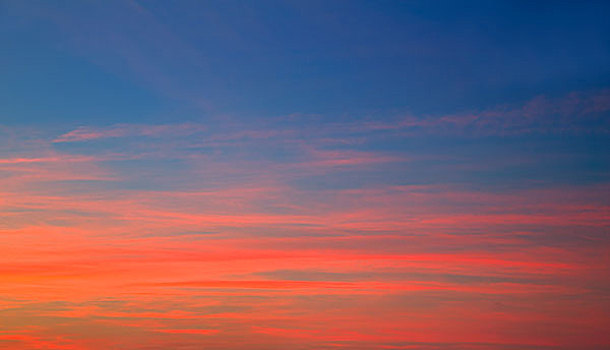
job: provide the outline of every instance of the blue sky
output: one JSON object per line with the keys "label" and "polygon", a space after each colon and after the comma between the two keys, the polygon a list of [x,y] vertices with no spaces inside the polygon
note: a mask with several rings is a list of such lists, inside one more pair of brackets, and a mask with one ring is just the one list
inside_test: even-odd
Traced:
{"label": "blue sky", "polygon": [[557,95],[607,86],[610,76],[609,26],[604,15],[609,7],[603,2],[483,2],[445,3],[341,1],[261,1],[183,1],[173,5],[163,1],[82,3],[73,1],[39,2],[4,1],[2,5],[3,88],[2,119],[18,123],[23,117],[33,122],[76,123],[85,119],[97,124],[184,119],[205,121],[225,114],[237,118],[269,118],[297,113],[322,115],[325,119],[370,117],[382,120],[406,113],[435,115],[490,108],[499,104],[523,102],[537,95]]}
{"label": "blue sky", "polygon": [[509,349],[590,350],[610,347],[610,235],[610,1],[226,1],[96,0],[70,1],[0,0],[0,326],[0,348],[115,349],[356,349]]}

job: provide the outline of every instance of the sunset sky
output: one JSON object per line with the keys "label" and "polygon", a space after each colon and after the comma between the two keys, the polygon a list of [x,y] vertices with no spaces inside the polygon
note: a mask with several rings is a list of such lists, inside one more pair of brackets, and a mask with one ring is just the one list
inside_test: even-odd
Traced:
{"label": "sunset sky", "polygon": [[389,349],[444,350],[593,350],[610,348],[610,7],[609,1],[542,1],[178,0],[52,0],[0,0],[0,349],[47,349],[366,350]]}

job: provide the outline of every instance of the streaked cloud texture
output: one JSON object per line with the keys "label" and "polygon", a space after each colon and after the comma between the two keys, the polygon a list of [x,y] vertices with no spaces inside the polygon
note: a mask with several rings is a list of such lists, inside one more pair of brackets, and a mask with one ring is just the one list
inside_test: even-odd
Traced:
{"label": "streaked cloud texture", "polygon": [[447,3],[274,1],[250,2],[44,2],[3,1],[0,39],[9,52],[1,63],[4,79],[0,124],[0,348],[35,349],[602,349],[610,346],[610,158],[610,50],[604,4],[496,2]]}

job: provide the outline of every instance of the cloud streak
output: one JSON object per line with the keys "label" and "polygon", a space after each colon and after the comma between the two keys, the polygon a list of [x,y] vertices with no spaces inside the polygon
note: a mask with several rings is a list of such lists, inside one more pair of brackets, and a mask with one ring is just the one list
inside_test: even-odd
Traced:
{"label": "cloud streak", "polygon": [[[128,124],[80,127],[59,135],[40,135],[18,154],[10,150],[0,161],[0,254],[3,258],[0,321],[7,326],[0,335],[0,343],[7,346],[88,349],[122,346],[205,346],[209,348],[294,348],[307,341],[302,349],[379,348],[451,349],[468,347],[571,348],[601,346],[609,341],[603,325],[609,322],[606,278],[610,261],[608,182],[603,168],[580,167],[581,175],[593,180],[552,182],[565,168],[564,162],[577,162],[583,154],[552,150],[497,156],[505,150],[493,142],[475,148],[443,146],[422,135],[440,134],[449,141],[467,136],[482,143],[490,133],[511,136],[502,130],[516,130],[521,137],[548,130],[556,118],[592,120],[607,111],[605,92],[592,95],[576,94],[567,102],[534,99],[523,107],[432,119],[424,118],[394,124],[375,122],[321,123],[318,130],[296,129],[290,123],[271,126],[179,124]],[[415,128],[428,130],[415,140],[403,138]],[[531,174],[543,174],[550,168],[550,176],[531,180]],[[576,138],[581,130],[574,127],[568,133]],[[6,149],[21,141],[12,137]],[[469,129],[486,130],[482,135]]]}
{"label": "cloud streak", "polygon": [[80,127],[64,134],[53,140],[54,143],[69,142],[76,142],[110,138],[145,136],[145,137],[182,136],[191,135],[205,130],[205,127],[201,125],[186,123],[188,124],[166,125],[137,125],[121,124],[105,128]]}

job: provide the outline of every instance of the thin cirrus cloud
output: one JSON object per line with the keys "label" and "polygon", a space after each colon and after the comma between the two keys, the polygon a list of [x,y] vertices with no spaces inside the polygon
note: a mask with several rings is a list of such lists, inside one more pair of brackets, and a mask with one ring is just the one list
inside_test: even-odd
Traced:
{"label": "thin cirrus cloud", "polygon": [[[499,346],[557,346],[586,338],[592,347],[605,341],[600,324],[608,320],[598,307],[606,304],[598,276],[608,274],[606,252],[610,244],[603,234],[608,225],[607,183],[534,188],[480,190],[458,182],[410,184],[371,183],[362,187],[304,189],[300,181],[310,178],[329,179],[355,173],[374,177],[396,166],[416,169],[437,156],[432,147],[427,158],[404,152],[386,152],[374,148],[382,134],[362,139],[361,127],[380,129],[364,121],[358,128],[333,123],[308,142],[299,139],[299,130],[281,129],[272,132],[213,130],[190,124],[164,125],[118,125],[102,128],[84,127],[40,141],[40,152],[54,156],[37,156],[35,150],[23,157],[2,160],[2,255],[10,257],[11,265],[1,269],[3,301],[14,306],[0,315],[11,323],[0,339],[5,344],[66,348],[97,348],[119,344],[202,344],[214,348],[240,348],[245,337],[261,349],[278,343],[290,347],[307,340],[312,349],[367,346],[452,348],[473,338]],[[500,125],[514,116],[536,124],[551,114],[573,116],[555,105],[544,111],[529,104],[515,112],[508,112]],[[105,139],[128,145],[123,154],[98,152],[87,156],[87,150],[69,148],[80,143]],[[166,172],[154,165],[159,159],[179,161],[183,183],[175,184],[177,172]],[[152,173],[157,175],[158,189],[135,188],[132,182]],[[93,333],[77,337],[70,325],[77,323],[93,332],[110,332],[114,337],[104,340]],[[538,334],[525,334],[514,340],[515,321],[539,329]],[[574,115],[589,115],[604,107],[581,102]],[[441,118],[436,124],[420,123],[434,133],[455,121]],[[562,316],[587,312],[589,317],[577,325]],[[493,323],[501,332],[490,336],[476,326]],[[146,172],[133,172],[132,162],[153,162]],[[199,187],[198,178],[223,178],[213,186]],[[448,164],[445,169],[457,173],[470,171],[468,166]],[[272,154],[272,145],[282,145],[290,157]],[[439,325],[448,329],[459,319],[461,325],[455,332],[435,331]],[[333,143],[332,138],[360,138],[359,142]],[[576,336],[560,335],[557,330],[570,326]],[[155,144],[157,152],[138,154],[138,150]],[[575,295],[588,295],[576,308],[572,302]],[[81,186],[81,182],[98,181],[98,186]],[[22,329],[19,325],[26,322],[33,328]],[[397,125],[399,131],[414,125]],[[459,153],[461,160],[472,155]],[[459,129],[454,137],[464,137]]]}
{"label": "thin cirrus cloud", "polygon": [[[400,118],[393,123],[366,120],[356,123],[337,123],[331,122],[313,127],[307,133],[317,135],[319,146],[311,143],[310,138],[305,144],[301,141],[305,129],[291,127],[290,124],[257,126],[251,123],[220,129],[195,123],[147,125],[121,124],[105,127],[80,127],[54,138],[53,143],[70,143],[117,138],[124,138],[131,142],[130,138],[140,137],[173,138],[201,135],[206,137],[182,141],[186,147],[210,147],[219,149],[235,147],[245,147],[257,140],[289,147],[301,147],[301,152],[309,153],[308,158],[314,163],[308,164],[308,168],[316,168],[316,165],[347,165],[359,163],[400,161],[400,156],[367,154],[361,150],[324,150],[317,148],[325,144],[349,144],[360,143],[375,139],[375,135],[362,139],[362,132],[382,132],[397,136],[406,134],[413,136],[428,134],[437,135],[472,136],[499,135],[548,134],[567,133],[574,134],[607,133],[609,129],[604,114],[609,110],[608,103],[610,99],[607,89],[591,92],[576,92],[557,98],[537,97],[520,106],[501,106],[480,112],[442,116]],[[5,159],[0,161],[6,163],[18,160]],[[31,161],[43,161],[44,159],[31,158]],[[183,154],[186,158],[197,154]],[[28,158],[21,158],[25,163]],[[382,134],[376,137],[386,137]]]}
{"label": "thin cirrus cloud", "polygon": [[449,134],[462,133],[485,135],[504,134],[549,133],[606,133],[610,130],[605,115],[610,109],[610,93],[607,89],[588,92],[574,92],[560,97],[550,98],[543,96],[536,97],[521,105],[514,106],[500,106],[482,111],[435,117],[408,117],[391,124],[387,123],[369,122],[360,128],[374,130],[392,130],[401,129],[406,130],[413,129],[420,133],[423,132]]}
{"label": "thin cirrus cloud", "polygon": [[0,349],[295,349],[304,350],[437,349],[599,349],[608,347],[610,251],[610,164],[607,157],[610,101],[606,78],[603,17],[594,5],[560,5],[531,7],[511,3],[455,7],[359,2],[281,4],[204,2],[168,5],[162,2],[21,3],[8,1],[2,27],[17,32],[2,42],[7,49],[7,97],[1,106],[0,135]]}
{"label": "thin cirrus cloud", "polygon": [[203,125],[188,124],[168,125],[117,125],[106,128],[97,128],[81,127],[64,134],[53,140],[54,143],[69,142],[76,142],[100,139],[124,137],[145,136],[157,137],[164,136],[178,136],[189,135],[203,131],[206,129]]}

